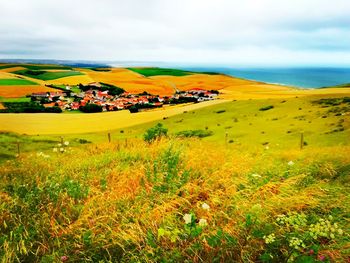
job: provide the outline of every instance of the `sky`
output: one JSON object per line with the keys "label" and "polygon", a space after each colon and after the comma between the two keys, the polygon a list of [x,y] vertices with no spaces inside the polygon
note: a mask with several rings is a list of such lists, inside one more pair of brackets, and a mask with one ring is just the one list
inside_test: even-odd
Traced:
{"label": "sky", "polygon": [[52,59],[108,61],[136,61],[163,62],[179,64],[237,66],[350,66],[350,0],[185,0],[29,0],[0,0],[0,59]]}

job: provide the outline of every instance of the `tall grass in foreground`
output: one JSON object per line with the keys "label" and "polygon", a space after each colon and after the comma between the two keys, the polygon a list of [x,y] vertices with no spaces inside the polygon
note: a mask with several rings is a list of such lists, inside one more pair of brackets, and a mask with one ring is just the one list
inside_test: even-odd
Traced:
{"label": "tall grass in foreground", "polygon": [[127,145],[117,143],[84,146],[70,149],[63,153],[29,154],[2,164],[0,186],[0,256],[3,262],[116,262],[294,262],[345,262],[350,256],[349,236],[350,202],[349,192],[350,150],[349,146],[316,148],[309,147],[303,151],[295,150],[267,150],[234,146],[227,148],[194,139],[164,139],[149,145],[140,140],[129,140]]}

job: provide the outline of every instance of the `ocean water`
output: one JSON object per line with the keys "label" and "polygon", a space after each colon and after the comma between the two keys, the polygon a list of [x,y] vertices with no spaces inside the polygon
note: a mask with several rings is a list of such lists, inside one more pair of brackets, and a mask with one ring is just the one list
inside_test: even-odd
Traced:
{"label": "ocean water", "polygon": [[241,78],[269,83],[279,84],[304,88],[319,88],[327,86],[333,86],[346,83],[350,83],[350,68],[232,68],[210,67],[189,67],[184,69],[194,71],[217,72]]}

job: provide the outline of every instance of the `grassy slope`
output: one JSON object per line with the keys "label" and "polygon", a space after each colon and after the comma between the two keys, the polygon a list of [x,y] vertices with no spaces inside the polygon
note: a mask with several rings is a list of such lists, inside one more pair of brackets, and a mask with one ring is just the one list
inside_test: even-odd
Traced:
{"label": "grassy slope", "polygon": [[26,85],[37,85],[37,83],[27,80],[23,79],[0,79],[0,86],[8,86],[19,85],[17,86]]}
{"label": "grassy slope", "polygon": [[[304,261],[311,262],[320,255],[334,262],[345,262],[350,253],[348,246],[349,209],[349,146],[316,147],[311,145],[303,151],[291,149],[272,149],[268,151],[258,147],[248,148],[244,145],[226,148],[217,144],[198,140],[166,140],[150,145],[135,139],[127,142],[74,147],[63,154],[53,153],[49,150],[43,154],[34,154],[23,156],[2,166],[0,217],[2,221],[0,228],[0,257],[6,261],[42,261],[57,262],[67,257],[71,261],[89,261],[154,262],[213,261],[256,262],[264,257],[266,262],[282,262],[288,258],[289,242],[292,236],[302,238],[306,249],[293,249],[293,257],[304,257]],[[330,215],[333,223],[346,232],[342,235],[335,231],[333,239],[327,229],[327,238],[310,239],[308,227],[312,223],[317,223],[319,218],[329,220]],[[278,215],[293,212],[302,217],[306,215],[307,223],[289,227],[275,223]],[[270,245],[265,243],[263,237],[274,233],[277,241]],[[184,214],[190,214],[197,219],[186,225],[183,219]],[[43,143],[54,148],[55,142],[37,140],[38,144]],[[206,219],[207,225],[201,228],[198,223],[199,219]],[[204,203],[210,206],[209,211],[202,208]],[[288,161],[293,161],[294,165],[288,165]]]}
{"label": "grassy slope", "polygon": [[31,74],[30,71],[24,70],[20,70],[13,73],[17,74],[33,78],[47,81],[71,76],[83,75],[84,74],[78,71],[65,71],[49,72],[45,72],[39,75]]}

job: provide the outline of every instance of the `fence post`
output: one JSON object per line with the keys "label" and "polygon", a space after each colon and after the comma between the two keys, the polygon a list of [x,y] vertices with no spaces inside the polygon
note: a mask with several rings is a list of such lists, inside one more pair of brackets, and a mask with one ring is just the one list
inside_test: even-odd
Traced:
{"label": "fence post", "polygon": [[108,140],[110,144],[111,142],[111,135],[112,134],[108,133]]}
{"label": "fence post", "polygon": [[20,154],[20,145],[19,141],[16,142],[17,148],[17,155],[19,158]]}
{"label": "fence post", "polygon": [[61,145],[63,146],[64,143],[63,136],[59,137],[61,138]]}
{"label": "fence post", "polygon": [[300,150],[302,150],[304,145],[304,134],[305,133],[301,132],[300,141]]}

